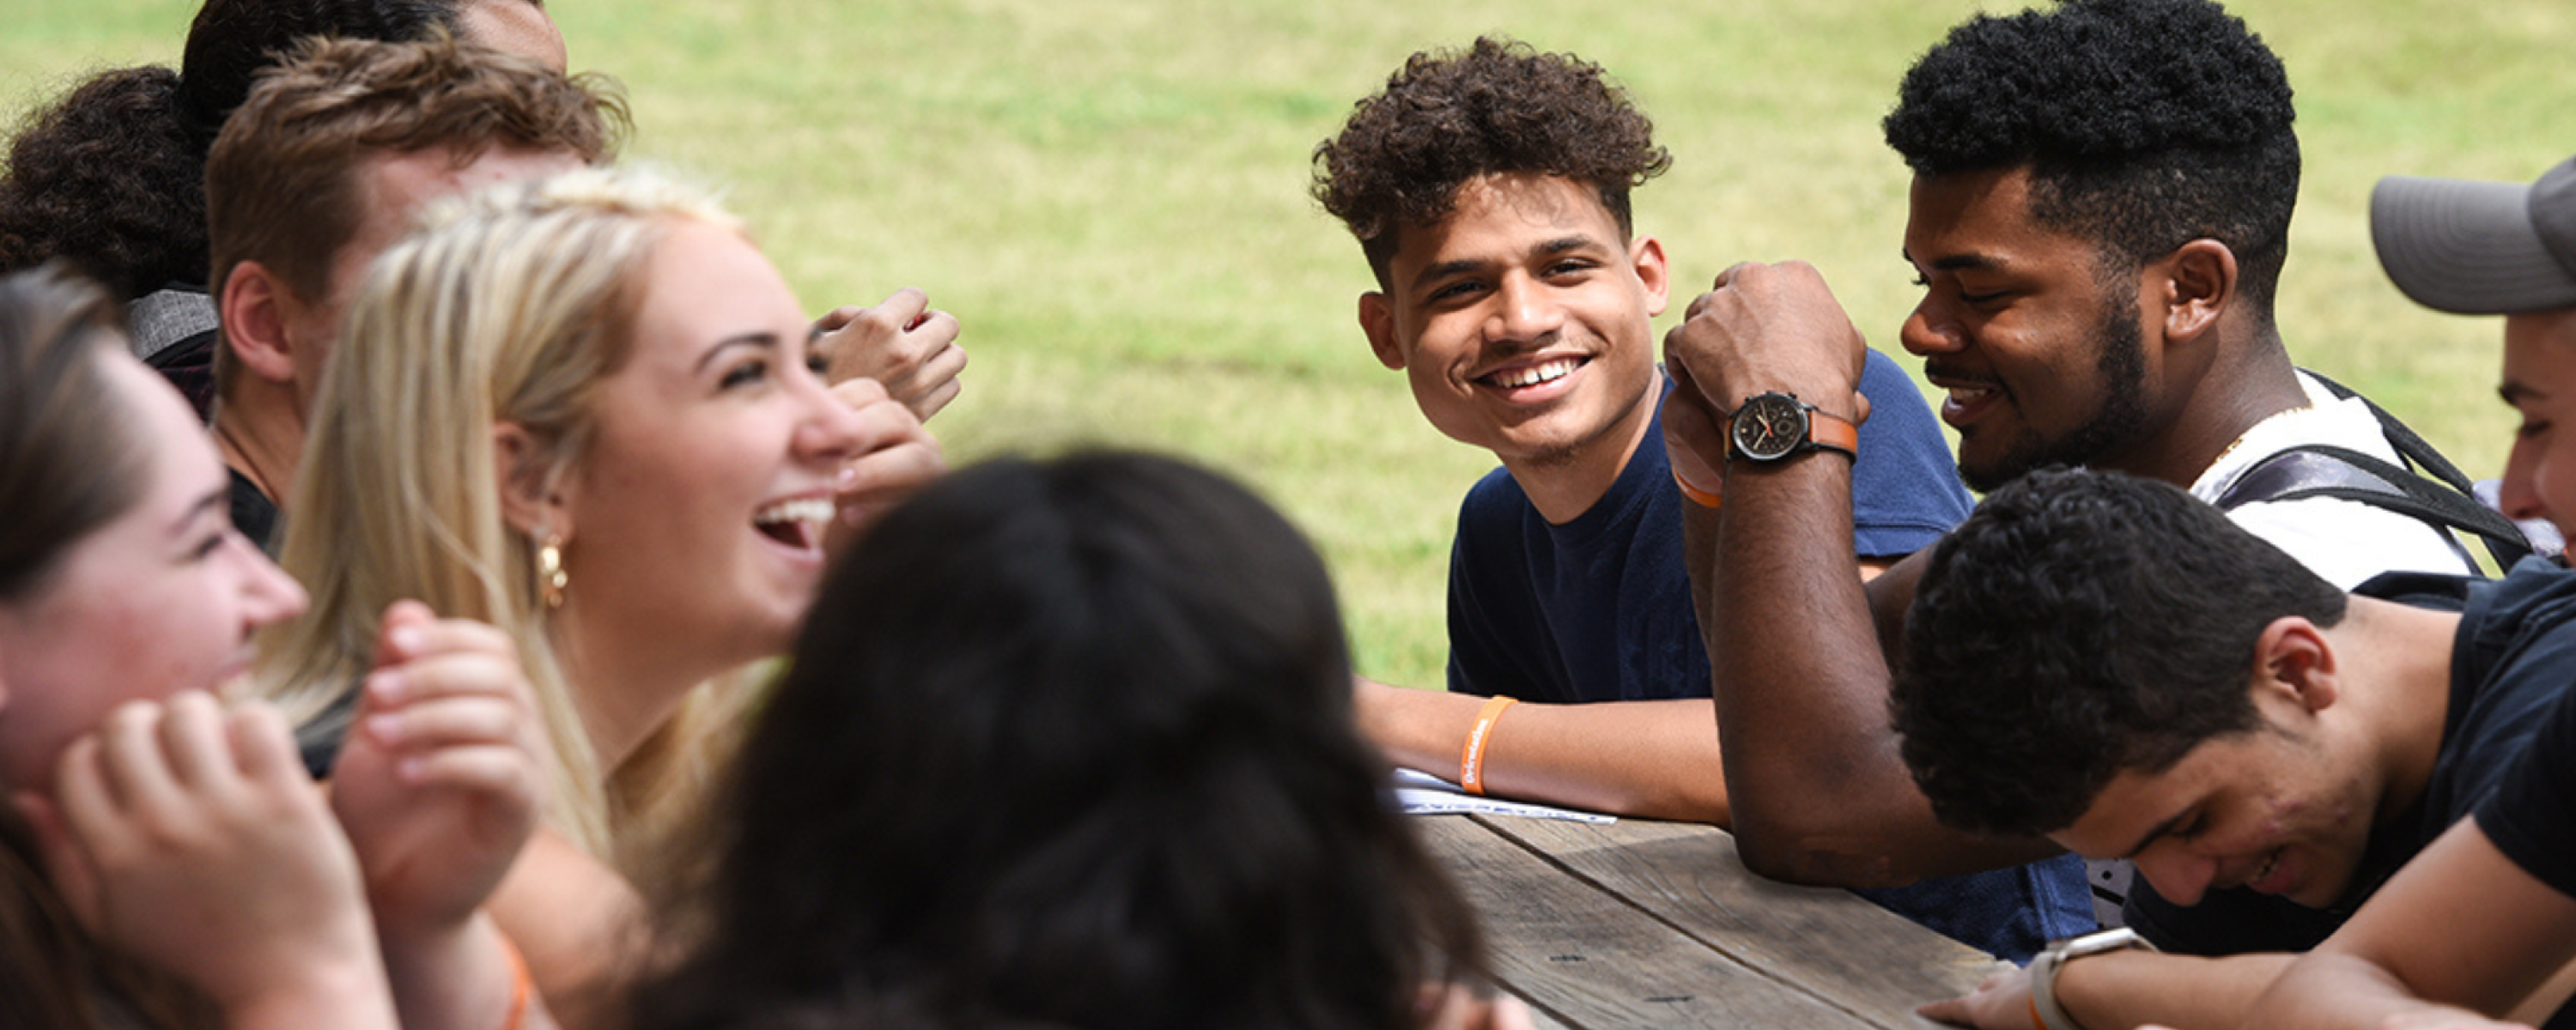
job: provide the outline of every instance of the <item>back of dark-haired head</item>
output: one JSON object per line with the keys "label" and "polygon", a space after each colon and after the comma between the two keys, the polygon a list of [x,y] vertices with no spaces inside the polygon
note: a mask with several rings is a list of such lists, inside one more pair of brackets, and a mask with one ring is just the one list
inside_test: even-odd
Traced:
{"label": "back of dark-haired head", "polygon": [[2296,615],[2324,628],[2341,621],[2347,596],[2278,549],[2234,524],[2220,511],[2167,483],[2108,472],[2042,470],[1989,495],[1971,518],[1938,545],[1909,612],[1890,708],[1905,762],[1943,824],[1973,831],[2021,835],[2052,833],[2076,822],[2108,782],[2123,771],[2162,772],[2206,739],[2253,730],[2260,724],[2251,699],[2257,642],[2273,620]]}
{"label": "back of dark-haired head", "polygon": [[279,61],[302,38],[321,36],[398,40],[422,38],[436,29],[458,31],[460,0],[207,0],[192,24],[180,73],[161,67],[139,67],[102,73],[30,118],[11,144],[5,173],[0,173],[0,271],[29,268],[50,259],[66,260],[124,301],[173,283],[202,283],[207,275],[208,252],[202,180],[206,155],[225,119],[245,100],[257,75]]}
{"label": "back of dark-haired head", "polygon": [[38,588],[72,545],[131,506],[139,496],[141,455],[101,364],[106,347],[122,345],[122,331],[115,308],[98,287],[53,266],[0,277],[0,498],[8,498],[0,507],[0,602],[19,600]]}
{"label": "back of dark-haired head", "polygon": [[1883,122],[1887,141],[1920,176],[2027,166],[2031,174],[2031,216],[2040,224],[2094,240],[2104,248],[2105,273],[2125,273],[2199,238],[2227,244],[2239,263],[2239,289],[2267,328],[2301,172],[2291,89],[2279,58],[2244,23],[2210,0],[2066,0],[2054,10],[1972,18],[1926,54],[1902,80],[1897,108]]}
{"label": "back of dark-haired head", "polygon": [[886,517],[831,576],[718,816],[721,848],[699,953],[633,1006],[641,1027],[805,1026],[1406,1028],[1418,986],[1479,967],[1479,947],[1468,911],[1382,797],[1380,763],[1354,729],[1342,628],[1322,561],[1277,513],[1223,477],[1167,459],[1109,452],[1048,461],[1000,460],[953,475]]}
{"label": "back of dark-haired head", "polygon": [[1670,167],[1670,153],[1653,142],[1651,122],[1597,66],[1567,54],[1540,54],[1524,43],[1484,36],[1463,52],[1416,52],[1390,80],[1383,92],[1360,101],[1340,134],[1314,150],[1312,194],[1358,238],[1383,287],[1401,228],[1436,225],[1452,208],[1459,186],[1480,176],[1516,173],[1560,176],[1592,186],[1624,234],[1633,230],[1628,191]]}

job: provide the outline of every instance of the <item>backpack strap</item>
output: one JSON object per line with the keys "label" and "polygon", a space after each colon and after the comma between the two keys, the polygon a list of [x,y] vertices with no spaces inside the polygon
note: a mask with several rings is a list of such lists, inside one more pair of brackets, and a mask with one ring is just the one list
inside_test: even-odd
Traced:
{"label": "backpack strap", "polygon": [[2438,528],[2475,534],[2502,569],[2532,554],[2531,544],[2511,521],[2462,490],[2445,489],[2413,471],[2362,452],[2330,445],[2312,444],[2289,448],[2264,459],[2245,471],[2215,502],[2224,511],[2254,502],[2285,502],[2321,497],[2367,504],[2404,515]]}

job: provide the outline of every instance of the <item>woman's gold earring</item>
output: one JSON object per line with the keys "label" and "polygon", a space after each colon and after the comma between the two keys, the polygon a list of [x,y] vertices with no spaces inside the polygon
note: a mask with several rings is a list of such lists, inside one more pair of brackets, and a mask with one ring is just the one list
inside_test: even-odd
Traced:
{"label": "woman's gold earring", "polygon": [[536,554],[536,578],[542,605],[549,610],[560,609],[564,603],[569,576],[563,565],[561,552],[563,540],[560,534],[546,533]]}

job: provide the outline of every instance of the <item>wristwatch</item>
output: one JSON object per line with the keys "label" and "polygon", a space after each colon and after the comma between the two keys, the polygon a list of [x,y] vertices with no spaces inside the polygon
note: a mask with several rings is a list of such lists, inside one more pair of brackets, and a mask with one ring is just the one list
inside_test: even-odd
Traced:
{"label": "wristwatch", "polygon": [[2045,1030],[2084,1030],[2057,1002],[2055,982],[2059,971],[2066,962],[2079,958],[2117,950],[2138,949],[2153,952],[2156,948],[2132,928],[2120,927],[2051,942],[2029,963],[2028,970],[2034,1011]]}
{"label": "wristwatch", "polygon": [[1763,463],[1778,462],[1811,450],[1833,450],[1855,459],[1859,434],[1855,424],[1800,400],[1793,394],[1774,391],[1754,395],[1728,416],[1728,455]]}

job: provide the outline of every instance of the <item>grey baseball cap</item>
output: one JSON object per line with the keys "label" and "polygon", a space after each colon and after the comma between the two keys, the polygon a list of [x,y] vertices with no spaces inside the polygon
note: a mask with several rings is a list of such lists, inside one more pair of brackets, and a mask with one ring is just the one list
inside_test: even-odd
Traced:
{"label": "grey baseball cap", "polygon": [[2408,177],[2382,178],[2371,196],[2371,226],[2379,259],[2390,278],[2411,298],[2429,307],[2459,314],[2508,314],[2576,307],[2576,157],[2554,167],[2530,185]]}

